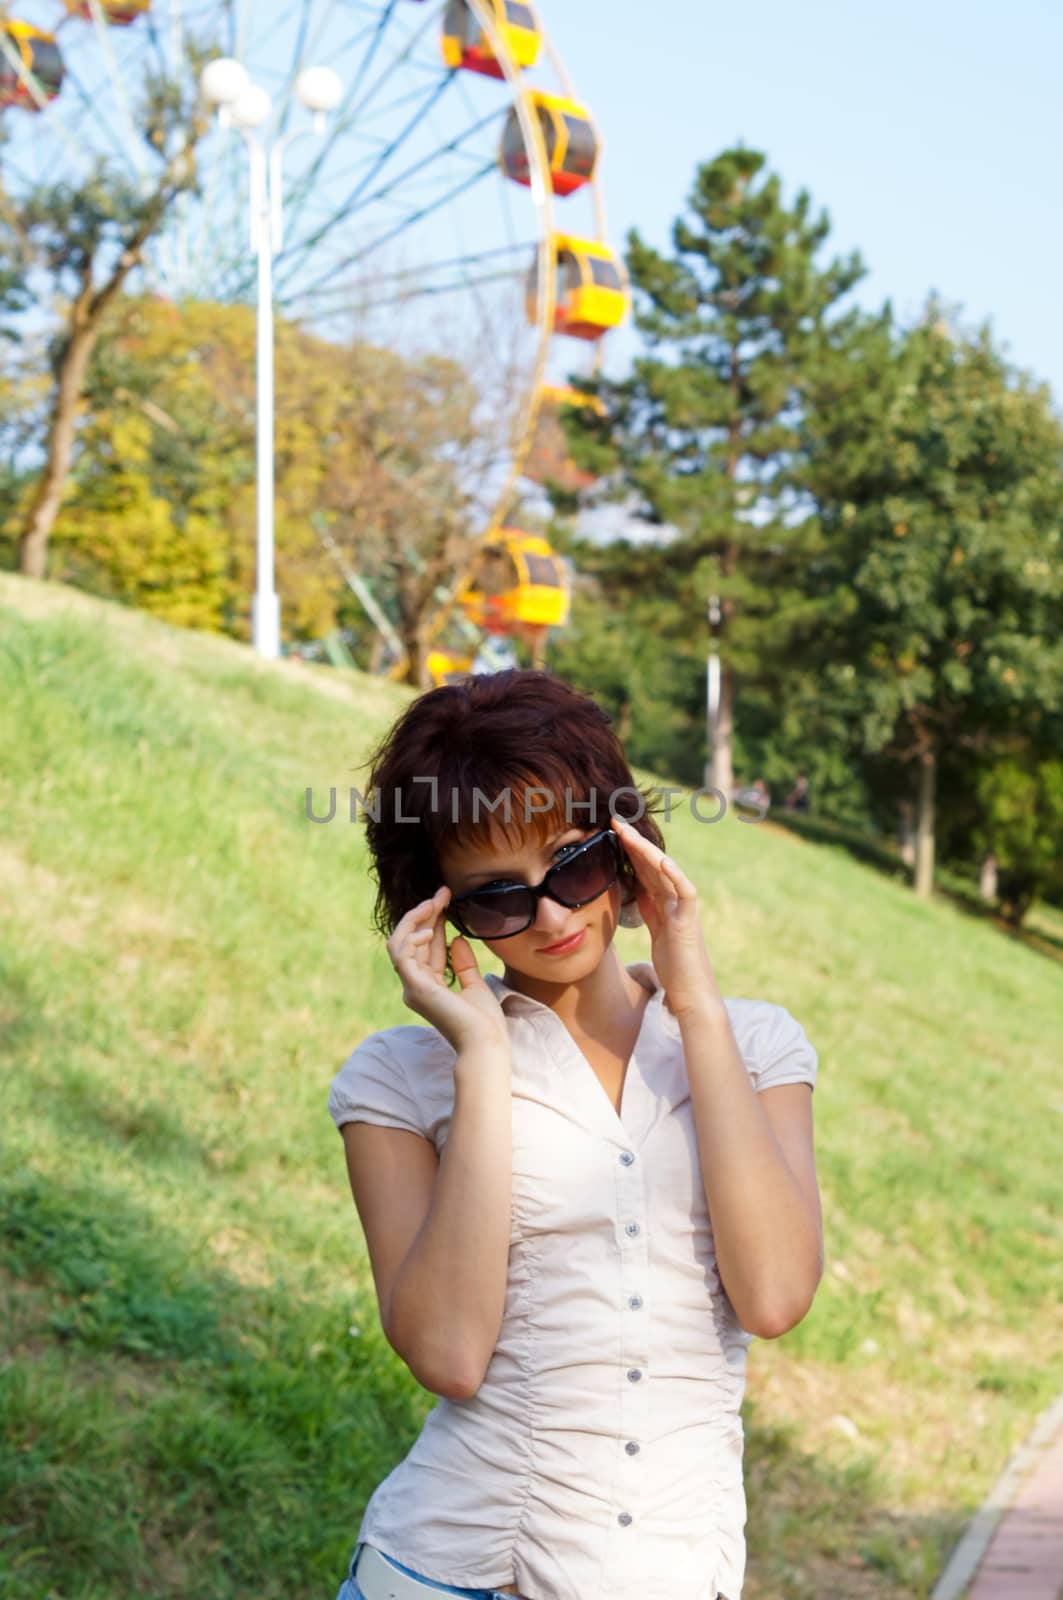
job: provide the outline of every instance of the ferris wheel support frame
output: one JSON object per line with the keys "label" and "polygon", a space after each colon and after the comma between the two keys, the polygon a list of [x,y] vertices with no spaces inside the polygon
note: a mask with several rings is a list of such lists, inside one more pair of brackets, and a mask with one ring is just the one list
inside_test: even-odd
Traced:
{"label": "ferris wheel support frame", "polygon": [[[540,121],[526,99],[522,69],[514,63],[488,0],[466,0],[484,34],[514,96],[514,104],[528,155],[531,196],[539,217],[539,241],[537,257],[536,323],[539,335],[529,393],[515,424],[509,470],[489,521],[478,543],[478,548],[495,534],[502,524],[529,453],[541,403],[542,389],[555,320],[557,285],[557,263],[553,244],[554,228],[553,187],[548,153]],[[475,568],[475,553],[438,597],[438,605],[423,639],[426,655],[454,611],[458,595]],[[557,56],[550,45],[537,6],[531,6],[537,30],[557,64]]]}

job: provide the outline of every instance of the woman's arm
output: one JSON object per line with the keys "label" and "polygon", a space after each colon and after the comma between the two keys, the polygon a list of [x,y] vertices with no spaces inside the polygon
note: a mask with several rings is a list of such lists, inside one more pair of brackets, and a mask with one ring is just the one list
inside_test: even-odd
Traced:
{"label": "woman's arm", "polygon": [[822,1220],[812,1147],[811,1087],[803,1084],[781,1085],[763,1092],[772,1098],[771,1112],[754,1087],[740,1055],[725,1006],[707,999],[704,1004],[683,1012],[679,1019],[698,1141],[701,1172],[709,1208],[720,1275],[741,1327],[763,1339],[779,1337],[803,1318],[810,1307],[824,1267]]}
{"label": "woman's arm", "polygon": [[739,1322],[748,1332],[763,1338],[778,1337],[805,1316],[823,1271],[822,1223],[812,1150],[811,1105],[801,1100],[803,1084],[775,1086],[770,1116],[746,1070],[704,941],[696,887],[676,862],[615,815],[611,822],[633,864],[639,883],[636,899],[651,936],[653,963],[680,1029],[699,1147],[699,1161],[713,1229],[718,1270]]}
{"label": "woman's arm", "polygon": [[512,1182],[512,1109],[511,1066],[508,1046],[469,1043],[459,1051],[454,1066],[454,1106],[447,1141],[442,1152],[430,1209],[397,1274],[386,1310],[386,1334],[424,1387],[454,1399],[470,1398],[480,1387],[499,1337],[504,1313],[510,1239]]}
{"label": "woman's arm", "polygon": [[[505,1308],[512,1195],[512,1094],[510,1041],[503,1009],[481,975],[472,948],[462,935],[451,946],[452,965],[460,987],[452,992],[446,981],[445,919],[451,891],[443,884],[433,896],[410,909],[399,921],[386,946],[402,983],[404,1001],[443,1035],[456,1054],[453,1069],[454,1101],[448,1139],[441,1154],[427,1214],[408,1248],[409,1195],[381,1203],[371,1174],[364,1174],[367,1202],[383,1235],[376,1257],[387,1261],[406,1250],[380,1305],[386,1336],[424,1387],[450,1398],[468,1398],[478,1390],[498,1340]],[[386,1230],[405,1227],[405,1231],[399,1243]]]}

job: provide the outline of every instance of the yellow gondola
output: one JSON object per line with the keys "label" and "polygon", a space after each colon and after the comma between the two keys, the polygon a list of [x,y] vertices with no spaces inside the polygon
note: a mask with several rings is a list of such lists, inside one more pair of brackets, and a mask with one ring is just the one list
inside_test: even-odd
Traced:
{"label": "yellow gondola", "polygon": [[596,481],[593,473],[575,464],[561,419],[562,408],[567,407],[592,411],[599,417],[606,416],[606,408],[599,397],[583,393],[569,385],[542,385],[541,400],[532,441],[523,469],[523,477],[544,486],[552,484],[569,493],[577,493],[587,489]]}
{"label": "yellow gondola", "polygon": [[426,658],[426,667],[434,687],[441,687],[459,680],[473,671],[473,657],[440,650],[430,650]]}
{"label": "yellow gondola", "polygon": [[[627,311],[628,299],[615,253],[603,242],[556,234],[553,241],[558,271],[554,332],[586,340],[596,340],[621,323]],[[537,255],[528,277],[526,307],[529,322],[534,326],[537,320],[538,260]]]}
{"label": "yellow gondola", "polygon": [[[0,32],[10,49],[17,54],[27,73],[32,75],[39,93],[47,102],[55,99],[60,91],[64,74],[61,55],[53,35],[22,21],[8,20],[0,22]],[[0,56],[0,106],[18,106],[34,112],[41,110],[38,100],[9,57],[5,50]]]}
{"label": "yellow gondola", "polygon": [[[100,0],[100,9],[108,23],[114,26],[128,26],[151,9],[151,0]],[[94,20],[93,6],[87,0],[65,0],[66,10],[71,14],[89,21]]]}
{"label": "yellow gondola", "polygon": [[542,400],[549,405],[558,409],[564,406],[589,409],[600,417],[605,417],[607,409],[600,397],[586,393],[569,384],[557,385],[543,384],[541,391]]}
{"label": "yellow gondola", "polygon": [[509,528],[502,528],[482,546],[475,568],[457,598],[468,619],[489,633],[506,633],[564,625],[568,619],[570,601],[567,568],[544,537]]}
{"label": "yellow gondola", "polygon": [[[558,195],[568,195],[589,182],[593,177],[600,145],[588,110],[574,101],[539,91],[529,91],[526,97],[541,126],[551,173],[552,188]],[[531,163],[521,130],[518,112],[515,105],[510,111],[503,133],[500,158],[500,163],[507,176],[515,182],[531,187]]]}
{"label": "yellow gondola", "polygon": [[[449,0],[444,18],[442,46],[445,63],[453,69],[462,68],[500,79],[504,77],[504,71],[480,25],[465,0]],[[520,0],[484,0],[493,15],[511,61],[519,68],[535,65],[540,49],[541,38],[531,6]]]}

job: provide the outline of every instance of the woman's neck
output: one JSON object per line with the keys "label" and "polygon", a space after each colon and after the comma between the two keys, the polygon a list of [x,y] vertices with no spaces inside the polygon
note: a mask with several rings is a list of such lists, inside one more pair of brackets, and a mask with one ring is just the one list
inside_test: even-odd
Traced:
{"label": "woman's neck", "polygon": [[586,976],[573,982],[552,983],[505,969],[504,979],[512,988],[550,1007],[566,1026],[591,1035],[604,1024],[614,1022],[634,1009],[642,1007],[646,999],[646,991],[640,983],[630,975],[621,961],[614,945],[610,944],[597,968]]}

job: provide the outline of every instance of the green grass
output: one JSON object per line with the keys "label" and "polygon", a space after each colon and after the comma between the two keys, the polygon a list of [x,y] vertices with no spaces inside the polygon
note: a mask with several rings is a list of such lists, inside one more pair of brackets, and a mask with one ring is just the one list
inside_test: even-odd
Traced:
{"label": "green grass", "polygon": [[[0,1590],[11,1600],[333,1600],[369,1493],[409,1446],[432,1403],[382,1339],[365,1252],[325,1099],[331,1075],[365,1032],[409,1019],[385,951],[368,926],[373,894],[358,827],[307,823],[302,792],[360,784],[359,764],[410,692],[321,667],[260,663],[245,646],[177,629],[58,587],[1,575],[0,590]],[[769,823],[699,825],[681,808],[666,827],[669,847],[702,890],[706,938],[724,993],[777,999],[802,1021],[821,1054],[815,1109],[828,1264],[813,1310],[785,1339],[752,1345],[746,1406],[749,1571],[744,1600],[927,1595],[965,1521],[1063,1379],[1063,1095],[1057,1039],[1063,968],[942,898],[921,904],[900,882]],[[625,960],[650,956],[643,930],[618,935]]]}

